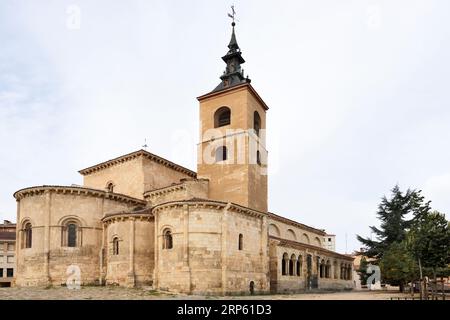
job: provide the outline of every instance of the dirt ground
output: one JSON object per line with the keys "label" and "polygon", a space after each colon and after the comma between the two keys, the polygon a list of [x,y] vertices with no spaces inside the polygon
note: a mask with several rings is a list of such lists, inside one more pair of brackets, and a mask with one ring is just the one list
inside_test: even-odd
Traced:
{"label": "dirt ground", "polygon": [[240,296],[229,297],[184,295],[178,294],[172,294],[159,292],[145,288],[100,287],[83,287],[78,290],[70,290],[64,287],[54,287],[52,288],[0,288],[0,300],[144,300],[167,299],[187,300],[194,299],[211,299],[244,300],[248,299],[267,300],[370,300],[383,300],[412,298],[410,294],[402,294],[397,291],[357,291],[312,293],[290,294],[268,295]]}

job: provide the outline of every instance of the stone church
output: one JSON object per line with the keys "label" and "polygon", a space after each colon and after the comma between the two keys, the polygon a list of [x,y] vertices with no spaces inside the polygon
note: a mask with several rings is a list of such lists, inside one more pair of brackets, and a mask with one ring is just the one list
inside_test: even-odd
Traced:
{"label": "stone church", "polygon": [[200,134],[197,173],[145,150],[139,150],[92,166],[79,171],[83,178],[83,186],[69,186],[47,185],[24,188],[14,193],[17,204],[16,286],[65,285],[68,277],[67,270],[70,265],[79,266],[82,285],[151,286],[155,289],[188,294],[217,295],[295,292],[313,289],[349,289],[353,287],[352,274],[353,258],[327,249],[325,231],[308,226],[268,211],[267,151],[265,144],[267,105],[253,87],[249,78],[244,76],[241,66],[245,61],[236,40],[234,21],[227,53],[221,59],[227,64],[219,84],[215,89],[199,97]]}

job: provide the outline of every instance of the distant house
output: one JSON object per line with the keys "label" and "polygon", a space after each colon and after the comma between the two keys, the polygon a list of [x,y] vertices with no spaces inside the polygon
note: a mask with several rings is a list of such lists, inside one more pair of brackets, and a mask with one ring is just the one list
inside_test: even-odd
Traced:
{"label": "distant house", "polygon": [[4,224],[0,224],[0,287],[10,287],[13,280],[15,273],[15,254],[16,232],[16,224],[12,223],[8,220],[4,220]]}

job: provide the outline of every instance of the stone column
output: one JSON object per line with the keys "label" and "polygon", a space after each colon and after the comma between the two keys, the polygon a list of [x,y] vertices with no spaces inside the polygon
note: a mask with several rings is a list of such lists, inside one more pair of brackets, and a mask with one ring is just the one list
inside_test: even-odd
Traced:
{"label": "stone column", "polygon": [[222,271],[221,269],[222,291],[222,295],[226,295],[227,285],[227,244],[228,222],[228,211],[231,205],[229,202],[223,210],[221,226],[221,265]]}
{"label": "stone column", "polygon": [[192,291],[191,274],[189,262],[189,206],[184,204],[183,209],[183,271],[187,272],[187,282],[189,287],[187,288],[190,294]]}
{"label": "stone column", "polygon": [[106,227],[104,223],[102,223],[102,232],[101,247],[99,251],[99,283],[100,285],[104,285],[105,276],[104,273],[104,266],[105,262],[104,262],[106,254],[105,249],[105,241]]}
{"label": "stone column", "polygon": [[159,239],[159,232],[158,217],[158,213],[156,210],[154,213],[154,262],[153,281],[153,285],[154,289],[157,289],[159,284],[158,276],[159,264],[159,252],[160,248]]}
{"label": "stone column", "polygon": [[51,282],[49,266],[50,262],[50,240],[51,242],[50,236],[51,214],[51,193],[48,189],[45,193],[45,203],[46,217],[46,221],[44,227],[44,264],[44,273],[45,281],[44,285],[49,285]]}
{"label": "stone column", "polygon": [[127,277],[128,277],[127,282],[127,286],[130,287],[134,287],[135,285],[135,275],[134,260],[135,238],[135,219],[136,218],[132,217],[129,220],[130,224],[129,235],[129,271]]}

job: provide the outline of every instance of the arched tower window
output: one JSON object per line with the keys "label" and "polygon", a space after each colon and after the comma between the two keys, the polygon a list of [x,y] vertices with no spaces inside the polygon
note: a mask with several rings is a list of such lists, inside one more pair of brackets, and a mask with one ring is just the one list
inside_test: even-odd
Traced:
{"label": "arched tower window", "polygon": [[216,153],[215,156],[216,162],[218,162],[227,160],[227,147],[223,146],[221,146],[216,149]]}
{"label": "arched tower window", "polygon": [[258,112],[256,110],[254,113],[254,118],[253,125],[256,135],[258,135],[259,137],[259,132],[261,128],[261,119]]}
{"label": "arched tower window", "polygon": [[165,229],[163,233],[163,249],[172,249],[173,247],[173,242],[172,233],[170,229]]}
{"label": "arched tower window", "polygon": [[231,112],[230,108],[226,107],[221,107],[215,112],[214,117],[214,127],[216,128],[228,125],[231,123]]}
{"label": "arched tower window", "polygon": [[116,237],[115,236],[112,243],[113,245],[113,250],[112,254],[115,255],[119,255],[119,239]]}
{"label": "arched tower window", "polygon": [[27,222],[24,227],[24,248],[31,248],[32,246],[32,226],[30,222]]}

